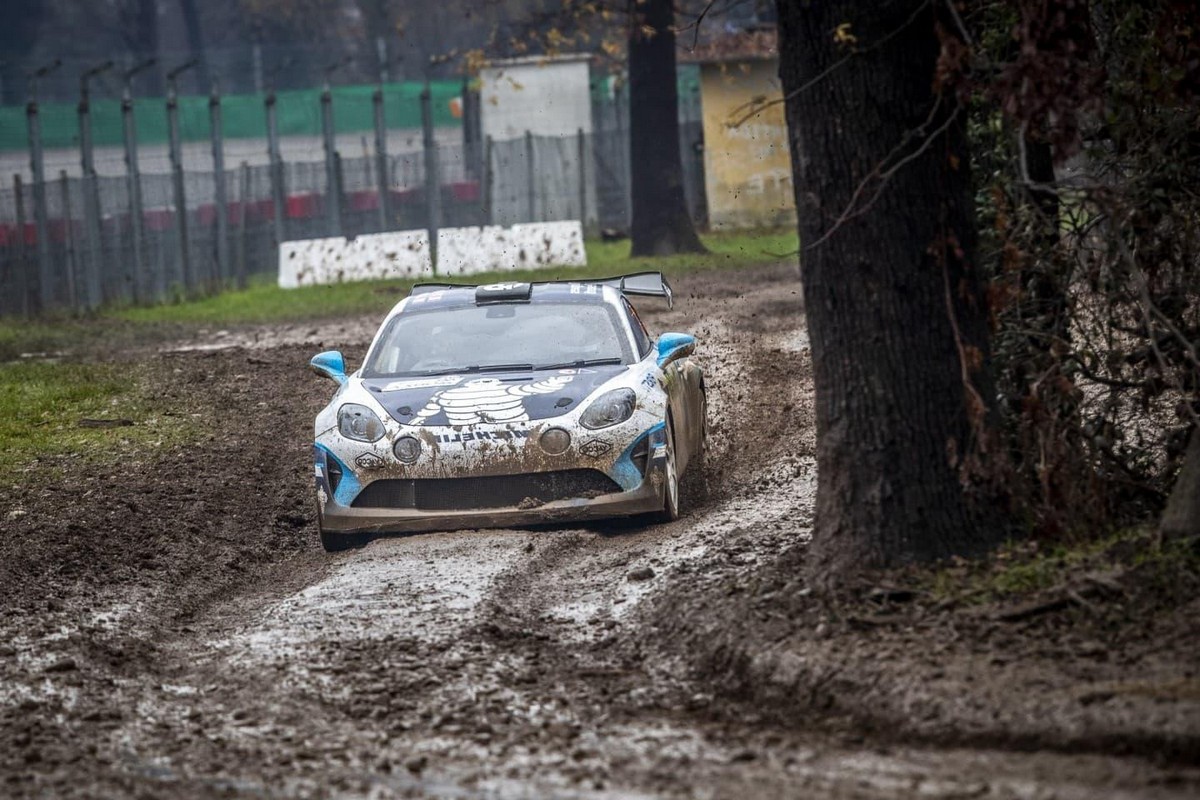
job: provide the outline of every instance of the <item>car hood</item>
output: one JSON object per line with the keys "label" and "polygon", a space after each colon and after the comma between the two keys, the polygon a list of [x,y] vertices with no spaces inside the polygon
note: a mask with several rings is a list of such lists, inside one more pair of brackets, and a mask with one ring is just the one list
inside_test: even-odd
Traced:
{"label": "car hood", "polygon": [[575,411],[585,398],[609,381],[631,369],[625,365],[607,365],[574,369],[474,373],[427,377],[362,379],[362,384],[398,423],[416,426],[448,426],[487,423],[519,423],[548,419]]}

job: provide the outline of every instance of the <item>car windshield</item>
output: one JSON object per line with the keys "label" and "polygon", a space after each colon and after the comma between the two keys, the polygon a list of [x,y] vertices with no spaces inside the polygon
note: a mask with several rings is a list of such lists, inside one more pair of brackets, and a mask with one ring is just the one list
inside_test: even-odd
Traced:
{"label": "car windshield", "polygon": [[607,304],[536,303],[469,306],[403,312],[392,320],[364,365],[362,375],[366,378],[477,372],[492,370],[562,368],[609,363],[631,363],[632,350],[615,310]]}

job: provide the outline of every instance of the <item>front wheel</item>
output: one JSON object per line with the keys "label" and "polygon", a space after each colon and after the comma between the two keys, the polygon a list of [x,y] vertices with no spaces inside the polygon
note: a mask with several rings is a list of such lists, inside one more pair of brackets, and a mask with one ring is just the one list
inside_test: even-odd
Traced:
{"label": "front wheel", "polygon": [[666,424],[666,460],[664,472],[664,508],[655,515],[656,521],[661,522],[671,522],[680,519],[680,503],[679,480],[677,468],[673,426],[669,417]]}

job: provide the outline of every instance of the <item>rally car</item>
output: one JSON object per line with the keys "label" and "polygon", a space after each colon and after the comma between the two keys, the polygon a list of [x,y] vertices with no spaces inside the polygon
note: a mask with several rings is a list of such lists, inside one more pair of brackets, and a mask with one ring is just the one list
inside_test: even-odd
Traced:
{"label": "rally car", "polygon": [[672,300],[671,288],[660,273],[642,273],[601,280],[482,285],[420,284],[387,315],[358,370],[348,375],[341,352],[322,352],[310,360],[312,370],[340,384],[332,400],[316,417],[314,457],[320,536],[326,551],[360,546],[376,534],[521,525],[644,514],[671,521],[680,515],[680,478],[705,452],[707,404],[702,370],[691,358],[696,342],[690,334],[664,333],[653,339],[627,297],[646,296]]}

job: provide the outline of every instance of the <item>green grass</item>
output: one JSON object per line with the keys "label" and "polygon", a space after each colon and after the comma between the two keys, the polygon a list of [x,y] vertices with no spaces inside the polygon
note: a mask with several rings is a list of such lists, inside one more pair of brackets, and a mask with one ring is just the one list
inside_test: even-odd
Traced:
{"label": "green grass", "polygon": [[918,579],[936,600],[953,600],[970,605],[1016,601],[1066,584],[1084,573],[1136,569],[1143,584],[1162,583],[1159,589],[1169,593],[1181,572],[1194,576],[1200,573],[1200,552],[1190,543],[1160,543],[1151,527],[1136,527],[1119,530],[1097,538],[1048,546],[1030,541],[1010,543],[987,558],[972,562],[960,562],[934,567]]}
{"label": "green grass", "polygon": [[[113,318],[133,323],[185,323],[222,326],[296,321],[383,312],[408,291],[413,281],[398,280],[368,281],[287,289],[279,289],[272,278],[264,277],[248,288],[190,302],[119,310],[108,314]],[[588,266],[576,268],[555,268],[475,275],[462,281],[485,282],[496,279],[515,280],[536,280],[598,277],[644,270],[659,270],[672,274],[701,269],[745,267],[793,258],[798,248],[798,237],[794,231],[709,234],[702,237],[710,253],[697,255],[681,255],[658,258],[629,258],[630,241],[611,242],[587,241]]]}
{"label": "green grass", "polygon": [[[188,426],[184,419],[159,417],[139,388],[139,382],[128,373],[136,367],[101,364],[20,362],[0,365],[0,472],[8,474],[39,456],[68,456],[86,459],[107,459],[133,448],[176,440]],[[135,423],[131,426],[108,428],[81,428],[80,419],[127,419]]]}
{"label": "green grass", "polygon": [[[129,307],[106,310],[92,319],[48,318],[33,321],[0,319],[0,362],[12,360],[25,353],[69,353],[83,350],[118,349],[131,342],[165,338],[183,328],[295,322],[365,314],[382,314],[410,289],[412,281],[392,280],[358,282],[280,290],[272,276],[260,276],[247,289],[222,293],[207,298],[146,307]],[[635,271],[660,270],[672,276],[695,270],[744,267],[795,260],[799,242],[795,230],[721,233],[701,235],[710,252],[697,255],[679,255],[660,258],[629,258],[630,241],[609,242],[587,241],[588,266],[577,268],[559,268],[487,274],[470,276],[472,282],[600,277]]]}

